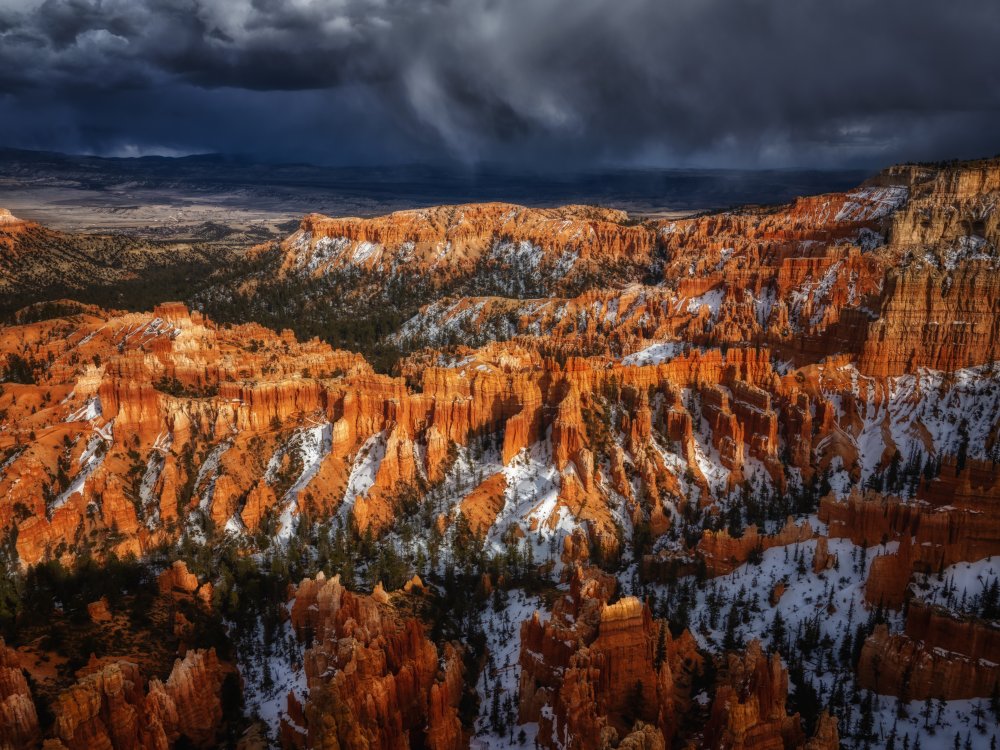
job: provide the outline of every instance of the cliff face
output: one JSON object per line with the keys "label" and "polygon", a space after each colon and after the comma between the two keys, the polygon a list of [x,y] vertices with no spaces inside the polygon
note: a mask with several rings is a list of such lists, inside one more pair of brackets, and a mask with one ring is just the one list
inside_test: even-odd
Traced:
{"label": "cliff face", "polygon": [[[1000,358],[997,323],[1000,301],[1000,283],[997,279],[997,259],[972,251],[972,259],[959,263],[949,256],[943,269],[928,261],[888,273],[886,279],[879,320],[871,324],[861,353],[860,368],[868,374],[885,376],[902,374],[923,367],[945,370],[954,370],[994,361]],[[961,253],[961,242],[956,240],[959,247],[950,252]]]}
{"label": "cliff face", "polygon": [[880,625],[864,644],[858,666],[858,677],[860,685],[880,693],[907,697],[911,700],[923,700],[929,698],[949,700],[980,698],[991,695],[1000,677],[1000,670],[994,662],[971,658],[957,652],[948,651],[942,646],[934,646],[901,634],[890,634],[886,626]]}
{"label": "cliff face", "polygon": [[[420,622],[397,613],[381,587],[371,596],[358,595],[344,589],[338,578],[306,579],[297,587],[291,621],[300,637],[310,639],[314,645],[306,651],[305,668],[309,691],[304,711],[308,747],[430,748],[434,750],[453,750],[464,746],[464,737],[457,710],[463,684],[460,653],[449,646],[442,655],[424,633]],[[295,732],[284,732],[291,742]]]}
{"label": "cliff face", "polygon": [[[997,623],[953,612],[944,607],[928,604],[919,598],[920,586],[904,591],[909,598],[903,631],[894,634],[881,624],[864,643],[857,668],[859,684],[873,690],[911,700],[939,699],[951,700],[991,696],[1000,681],[1000,669],[995,658],[1000,651],[1000,628]],[[909,546],[900,555],[885,559],[903,561],[903,589],[910,582],[909,560],[918,557]],[[877,572],[873,568],[867,585],[871,586]],[[989,580],[982,583],[985,592]]]}
{"label": "cliff face", "polygon": [[761,535],[755,526],[748,527],[738,539],[733,539],[726,530],[715,532],[706,530],[698,545],[697,550],[710,575],[724,575],[746,562],[752,553],[776,547],[785,547],[812,538],[813,532],[808,524],[797,524],[790,517],[784,526],[778,533],[771,535]]}

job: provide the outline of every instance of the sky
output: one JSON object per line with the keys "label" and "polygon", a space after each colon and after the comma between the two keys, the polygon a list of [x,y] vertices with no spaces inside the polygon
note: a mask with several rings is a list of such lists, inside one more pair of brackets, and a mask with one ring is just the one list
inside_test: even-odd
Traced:
{"label": "sky", "polygon": [[487,163],[557,170],[602,166],[675,167],[871,167],[901,161],[976,157],[1000,154],[1000,3],[995,0],[39,0],[0,0],[0,146],[122,156],[216,152],[249,155],[265,161],[300,161],[336,165]]}

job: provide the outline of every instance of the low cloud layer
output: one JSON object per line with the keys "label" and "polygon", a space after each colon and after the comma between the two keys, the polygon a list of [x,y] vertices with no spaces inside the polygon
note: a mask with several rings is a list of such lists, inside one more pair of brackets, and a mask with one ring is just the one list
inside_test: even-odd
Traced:
{"label": "low cloud layer", "polygon": [[210,0],[0,0],[0,145],[117,154],[217,151],[250,153],[261,158],[347,164],[445,161],[494,162],[558,169],[603,164],[740,166],[875,165],[905,159],[965,157],[1000,152],[1000,5],[993,0],[523,0]]}

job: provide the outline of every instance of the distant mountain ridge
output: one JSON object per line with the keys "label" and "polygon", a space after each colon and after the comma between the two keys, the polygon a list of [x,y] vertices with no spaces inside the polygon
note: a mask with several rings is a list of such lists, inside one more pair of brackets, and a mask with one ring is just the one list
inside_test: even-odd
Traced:
{"label": "distant mountain ridge", "polygon": [[845,189],[868,176],[863,171],[650,169],[611,168],[573,173],[517,172],[490,165],[478,167],[433,165],[328,167],[306,164],[259,163],[247,157],[217,154],[170,157],[151,156],[134,158],[81,156],[0,148],[0,206],[4,189],[56,186],[105,191],[105,200],[117,200],[116,191],[174,191],[179,202],[230,195],[233,207],[249,201],[266,202],[300,214],[305,206],[320,213],[372,215],[400,209],[453,203],[503,201],[538,207],[580,203],[600,205],[636,212],[719,209],[753,202],[780,203],[802,195]]}

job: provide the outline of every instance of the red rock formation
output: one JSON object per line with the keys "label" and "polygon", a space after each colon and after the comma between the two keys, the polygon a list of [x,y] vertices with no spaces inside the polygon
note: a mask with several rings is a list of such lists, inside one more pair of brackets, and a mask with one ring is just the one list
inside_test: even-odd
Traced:
{"label": "red rock formation", "polygon": [[[927,501],[906,501],[869,492],[864,494],[854,492],[843,502],[830,495],[821,501],[819,518],[829,525],[829,537],[848,537],[856,544],[870,546],[892,541],[900,541],[897,553],[877,557],[873,562],[866,587],[866,597],[869,602],[899,607],[912,571],[930,572],[963,560],[976,560],[1000,552],[1000,506],[991,496],[996,490],[996,468],[987,473],[987,492],[954,494],[954,503],[937,507]],[[976,471],[973,466],[965,472],[971,476]],[[942,476],[952,473],[944,469]],[[938,479],[930,487],[937,487]]]}
{"label": "red rock formation", "polygon": [[301,636],[310,635],[314,644],[306,653],[305,667],[309,690],[304,712],[308,747],[342,747],[403,748],[425,746],[434,750],[449,750],[463,746],[464,738],[456,709],[463,687],[461,657],[456,650],[448,647],[443,655],[444,675],[439,677],[439,654],[417,620],[400,615],[383,592],[383,604],[373,596],[356,595],[342,588],[338,578],[328,578],[305,579],[296,590],[291,622]]}
{"label": "red rock formation", "polygon": [[[7,647],[4,640],[0,637],[0,746],[13,748],[32,747],[40,738],[39,724],[33,697],[15,651]],[[0,222],[4,217],[0,213]]]}
{"label": "red rock formation", "polygon": [[836,718],[832,716],[824,710],[819,716],[814,734],[805,744],[805,750],[838,750],[840,747],[840,741],[838,728]]}
{"label": "red rock formation", "polygon": [[[856,191],[801,199],[787,206],[731,211],[673,221],[632,222],[621,212],[593,208],[529,209],[503,204],[433,208],[368,219],[309,217],[281,247],[281,275],[298,276],[350,269],[360,287],[401,267],[432,290],[453,289],[483,270],[508,275],[521,255],[532,259],[550,297],[431,299],[417,319],[433,331],[510,331],[514,341],[416,352],[400,360],[396,377],[375,373],[361,356],[251,324],[221,326],[175,302],[146,313],[123,313],[68,303],[61,318],[22,314],[0,329],[0,364],[22,356],[34,383],[6,383],[0,396],[0,532],[13,537],[23,566],[54,557],[70,563],[85,538],[93,554],[145,555],[192,526],[234,534],[252,553],[255,534],[274,527],[284,536],[301,517],[325,522],[346,504],[357,529],[381,534],[397,520],[401,498],[454,478],[452,459],[489,444],[490,468],[453,503],[479,537],[493,530],[509,493],[507,478],[528,463],[551,461],[551,495],[511,528],[514,535],[551,535],[564,564],[613,556],[647,532],[660,538],[694,506],[710,514],[746,479],[779,493],[842,467],[852,493],[824,498],[818,514],[832,537],[895,550],[873,560],[864,592],[869,605],[902,606],[912,573],[1000,553],[1000,470],[990,460],[1000,442],[997,428],[981,413],[975,443],[958,450],[920,420],[901,429],[933,463],[907,500],[857,491],[862,481],[890,464],[900,436],[897,417],[918,413],[927,392],[902,393],[898,376],[925,367],[953,370],[1000,360],[1000,282],[997,275],[999,164],[996,160],[936,168],[911,166],[888,171]],[[335,581],[304,581],[297,592],[292,621],[316,638],[306,666],[312,692],[301,712],[290,707],[289,743],[340,744],[456,746],[464,741],[455,710],[462,685],[460,660],[453,649],[438,650],[380,586],[369,598],[346,593]],[[662,665],[654,662],[661,627],[636,599],[609,604],[613,589],[600,575],[576,573],[569,597],[523,627],[521,716],[542,723],[542,742],[568,731],[578,743],[617,742],[634,748],[669,745],[687,701],[683,674],[699,660],[689,636],[669,640]],[[139,747],[181,734],[208,744],[217,723],[213,659],[189,654],[166,683],[144,680],[126,660],[85,675],[61,705],[61,740],[67,747],[106,741]],[[982,631],[911,612],[906,635],[878,631],[865,646],[862,674],[874,681],[879,652],[893,674],[924,674],[924,693],[980,689],[990,680]],[[710,736],[726,746],[801,745],[805,740],[785,710],[782,666],[753,649],[730,663],[730,680],[717,694]],[[729,573],[757,550],[809,540],[811,527],[790,522],[778,534],[705,532],[693,547],[684,536],[644,562],[644,571]],[[16,262],[38,264],[26,249],[52,234],[0,212],[0,249]],[[211,589],[178,563],[160,576],[162,594],[211,601]],[[21,686],[8,672],[4,709],[20,736],[31,730]],[[838,564],[820,536],[812,566],[817,573]],[[836,744],[836,729],[825,719],[811,747]],[[390,339],[404,348],[421,344],[416,324]],[[96,602],[90,616],[101,623],[111,615]],[[187,618],[176,617],[177,635],[191,632]],[[456,516],[443,512],[436,522],[443,532]],[[989,409],[984,395],[968,411]]]}
{"label": "red rock formation", "polygon": [[[873,634],[864,642],[857,670],[859,685],[880,693],[904,696],[910,700],[921,700],[932,698],[951,700],[990,696],[1000,680],[1000,666],[995,662],[980,658],[973,658],[936,644],[915,639],[905,634],[890,634],[886,625],[878,625]],[[949,639],[946,644],[956,645]]]}
{"label": "red rock formation", "polygon": [[200,585],[196,576],[189,572],[186,563],[181,560],[175,561],[158,576],[157,582],[161,595],[193,595]]}
{"label": "red rock formation", "polygon": [[995,323],[1000,310],[1000,285],[994,260],[966,261],[953,271],[942,270],[930,265],[911,266],[887,275],[879,320],[870,326],[860,358],[859,368],[867,374],[884,377],[912,372],[918,367],[951,370],[983,364],[1000,358],[1000,337]]}
{"label": "red rock formation", "polygon": [[898,549],[895,553],[877,556],[872,560],[865,586],[865,599],[869,604],[897,609],[902,606],[910,579],[913,565],[912,547],[909,537],[903,536]]}
{"label": "red rock formation", "polygon": [[461,508],[474,534],[483,535],[489,529],[504,506],[507,481],[504,473],[497,473],[483,481],[462,501]]}
{"label": "red rock formation", "polygon": [[[613,579],[577,567],[572,577],[570,594],[557,602],[550,620],[544,622],[537,616],[521,625],[521,648],[520,721],[540,721],[539,743],[548,748],[553,737],[568,738],[572,747],[585,748],[599,747],[603,737],[627,736],[638,719],[653,725],[641,730],[632,742],[665,743],[673,736],[689,697],[686,688],[691,672],[699,668],[700,661],[689,633],[674,641],[661,623],[654,623],[648,608],[631,596],[609,606],[606,602],[614,587]],[[656,648],[659,637],[663,637],[667,656],[661,664],[656,665]]]}
{"label": "red rock formation", "polygon": [[194,597],[207,607],[211,605],[213,593],[213,584],[209,581],[200,584],[196,575],[189,572],[185,562],[181,560],[175,561],[158,576],[157,582],[161,596],[174,597]]}
{"label": "red rock formation", "polygon": [[765,655],[758,641],[752,641],[745,654],[729,655],[727,672],[715,694],[709,724],[706,728],[706,740],[709,747],[742,749],[772,748],[776,750],[804,745],[805,737],[798,714],[789,716],[786,711],[788,677],[778,654]]}
{"label": "red rock formation", "polygon": [[113,618],[108,606],[108,601],[105,596],[100,599],[92,602],[87,605],[88,614],[92,622],[98,624],[111,621]]}
{"label": "red rock formation", "polygon": [[153,750],[168,747],[182,736],[198,747],[213,747],[222,717],[220,694],[224,671],[213,651],[192,650],[181,660],[177,660],[167,682],[151,679],[147,692],[138,666],[127,661],[98,664],[69,689],[61,694],[53,707],[55,717],[54,736],[69,750],[89,750],[93,748],[112,748],[116,750]]}
{"label": "red rock formation", "polygon": [[185,737],[197,746],[212,746],[222,720],[221,690],[224,674],[214,649],[188,651],[183,660],[177,659],[165,684],[154,679],[150,681],[147,705],[151,702],[156,706],[161,717],[168,717],[164,723],[171,738],[176,734]]}
{"label": "red rock formation", "polygon": [[754,550],[764,550],[776,547],[786,546],[811,539],[814,533],[808,523],[797,523],[789,516],[785,525],[778,533],[771,535],[760,535],[754,525],[747,527],[741,537],[733,539],[725,529],[719,532],[705,531],[697,547],[697,553],[705,562],[709,575],[722,575],[727,574],[746,561]]}
{"label": "red rock formation", "polygon": [[958,616],[943,609],[915,601],[908,606],[904,633],[890,634],[886,626],[879,626],[864,644],[858,666],[858,677],[861,684],[882,693],[907,697],[911,700],[922,700],[929,697],[950,700],[989,696],[1000,681],[1000,668],[995,659],[1000,650],[1000,629],[993,623]]}
{"label": "red rock formation", "polygon": [[334,218],[312,215],[305,217],[298,232],[283,243],[284,258],[282,268],[284,272],[328,273],[333,269],[344,267],[372,268],[380,264],[406,265],[408,272],[434,276],[436,283],[456,275],[472,272],[478,262],[494,263],[499,269],[510,263],[507,247],[523,246],[540,248],[543,266],[553,266],[565,252],[575,255],[572,271],[577,273],[606,264],[628,261],[638,263],[650,256],[657,240],[648,227],[623,225],[627,217],[623,212],[591,207],[569,206],[556,209],[535,209],[499,203],[488,203],[403,211],[374,219]]}
{"label": "red rock formation", "polygon": [[831,554],[829,551],[827,537],[821,536],[817,539],[817,543],[813,559],[813,572],[817,574],[825,570],[838,567],[839,562],[837,553]]}

